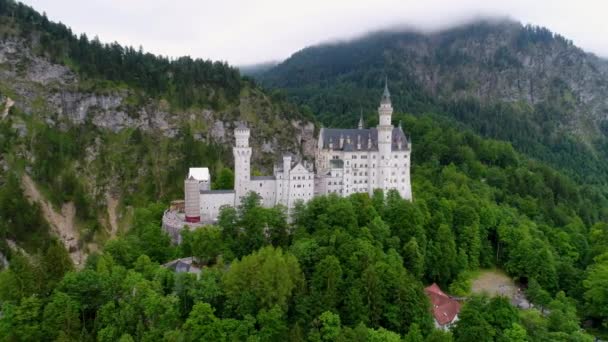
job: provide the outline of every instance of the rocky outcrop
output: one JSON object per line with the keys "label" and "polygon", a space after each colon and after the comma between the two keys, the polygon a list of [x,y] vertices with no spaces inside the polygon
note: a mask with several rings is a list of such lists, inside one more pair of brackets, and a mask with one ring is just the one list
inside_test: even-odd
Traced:
{"label": "rocky outcrop", "polygon": [[[308,145],[314,132],[314,125],[308,122],[290,122],[281,117],[282,113],[272,106],[266,95],[255,89],[249,89],[242,94],[236,106],[229,106],[224,110],[218,112],[208,108],[184,111],[171,110],[166,101],[149,98],[143,102],[139,99],[143,96],[132,89],[119,88],[96,91],[84,91],[79,78],[65,66],[54,64],[41,57],[34,55],[23,41],[13,40],[4,40],[0,45],[0,95],[4,95],[2,89],[12,94],[4,102],[2,118],[7,117],[11,106],[15,106],[27,114],[40,116],[45,122],[60,129],[75,125],[91,124],[100,129],[116,132],[126,129],[137,129],[174,138],[186,124],[195,128],[191,133],[199,140],[224,144],[233,142],[232,132],[237,122],[243,121],[252,126],[252,145],[265,153],[280,155],[284,151],[307,154],[313,151]],[[265,125],[272,122],[273,131],[256,129],[255,125]],[[131,103],[134,97],[138,97],[137,104]],[[277,139],[276,134],[283,135],[284,139]]]}
{"label": "rocky outcrop", "polygon": [[[346,118],[351,125],[358,117],[360,107],[369,112],[376,103],[369,100],[379,95],[380,80],[386,72],[394,97],[393,105],[400,111],[420,113],[449,105],[454,100],[473,99],[482,105],[511,104],[522,112],[536,114],[531,108],[541,103],[551,107],[546,113],[530,117],[542,126],[550,116],[551,124],[557,128],[556,135],[571,133],[588,142],[598,138],[608,125],[605,121],[608,117],[608,61],[583,51],[566,39],[543,28],[529,27],[510,21],[479,21],[437,32],[425,33],[406,30],[378,32],[353,40],[322,44],[303,49],[257,78],[268,86],[281,88],[319,113],[321,120],[330,122]],[[350,93],[364,95],[361,101],[347,99]]]}
{"label": "rocky outcrop", "polygon": [[10,110],[15,103],[14,102],[10,97],[7,97],[3,104],[3,108],[1,118],[3,120],[7,117],[10,111]]}
{"label": "rocky outcrop", "polygon": [[315,134],[315,127],[313,123],[309,122],[305,122],[294,120],[292,120],[291,123],[294,128],[296,128],[296,139],[302,147],[302,154],[305,156],[309,156],[314,157],[317,142],[314,136]]}
{"label": "rocky outcrop", "polygon": [[81,246],[79,239],[79,232],[76,228],[74,220],[75,218],[75,208],[73,203],[69,202],[63,204],[61,212],[57,212],[53,207],[41,194],[33,180],[27,175],[23,175],[22,179],[22,183],[25,190],[25,193],[29,200],[39,205],[46,221],[50,224],[53,229],[53,233],[59,238],[69,253],[72,260],[77,267],[82,267],[87,255]]}
{"label": "rocky outcrop", "polygon": [[[457,35],[453,32],[438,33],[434,35],[420,37],[415,44],[396,44],[390,48],[390,55],[400,58],[390,60],[399,69],[409,71],[420,84],[428,91],[439,98],[451,98],[474,97],[484,102],[506,101],[511,102],[523,101],[532,104],[548,101],[564,101],[569,103],[575,116],[588,117],[594,120],[604,120],[608,114],[608,62],[583,51],[561,37],[553,36],[536,43],[535,34],[515,23],[506,22],[490,26],[479,26],[482,34],[465,34]],[[446,62],[451,64],[446,68]]]}
{"label": "rocky outcrop", "polygon": [[[259,88],[246,84],[239,98],[223,104],[221,111],[208,108],[173,109],[167,99],[149,97],[140,90],[111,84],[102,80],[83,80],[66,66],[55,64],[33,53],[23,41],[9,40],[0,41],[0,121],[8,121],[12,130],[14,157],[26,163],[22,183],[27,199],[40,205],[41,212],[54,234],[63,244],[77,266],[82,266],[88,254],[98,249],[97,241],[120,234],[122,220],[129,217],[129,204],[121,201],[143,190],[141,184],[147,183],[153,173],[158,198],[165,195],[163,186],[176,178],[175,163],[185,154],[182,144],[189,133],[194,140],[206,142],[208,150],[217,151],[222,166],[229,166],[233,160],[225,154],[234,141],[233,131],[238,122],[246,122],[252,130],[251,144],[255,151],[252,161],[258,171],[270,172],[276,157],[287,151],[297,154],[308,153],[314,132],[314,125],[308,122],[287,119],[299,116],[273,101]],[[38,161],[46,157],[43,145],[38,153],[33,151],[31,142],[36,140],[37,127],[45,124],[55,130],[87,133],[78,155],[62,155],[66,160],[52,177],[57,177],[52,181],[38,179],[38,184],[28,175],[34,175]],[[87,195],[85,206],[95,212],[87,215],[94,215],[106,231],[91,232],[76,215],[76,199],[64,197],[60,200],[66,203],[52,203],[44,196],[51,182],[56,185],[53,191],[60,189],[64,174],[68,178],[74,176]],[[145,137],[137,147],[146,146],[141,156],[129,148],[130,136]],[[0,171],[9,171],[13,160],[0,155]],[[122,157],[143,159],[133,164],[141,167],[126,167]],[[157,141],[166,149],[158,154],[154,150]],[[132,154],[125,157],[122,148]]]}

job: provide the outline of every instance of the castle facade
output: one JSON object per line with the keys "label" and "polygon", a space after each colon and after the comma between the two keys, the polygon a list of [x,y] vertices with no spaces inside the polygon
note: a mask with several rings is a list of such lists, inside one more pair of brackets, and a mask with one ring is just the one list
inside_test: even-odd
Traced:
{"label": "castle facade", "polygon": [[211,223],[217,220],[221,206],[238,206],[245,195],[250,192],[255,192],[261,197],[263,206],[283,205],[290,211],[297,201],[307,201],[316,196],[331,194],[346,196],[356,193],[367,193],[371,195],[375,189],[389,190],[396,189],[403,198],[412,200],[410,176],[411,143],[400,126],[394,127],[392,123],[393,109],[388,88],[386,83],[378,110],[379,122],[378,127],[364,129],[362,117],[357,128],[351,129],[322,128],[319,135],[314,167],[295,161],[291,155],[284,155],[281,161],[274,168],[272,176],[251,176],[251,162],[252,150],[249,145],[250,129],[241,123],[235,130],[235,144],[233,148],[235,181],[233,190],[210,190],[210,176],[207,168],[191,168],[185,183],[184,221],[191,225],[201,222]]}

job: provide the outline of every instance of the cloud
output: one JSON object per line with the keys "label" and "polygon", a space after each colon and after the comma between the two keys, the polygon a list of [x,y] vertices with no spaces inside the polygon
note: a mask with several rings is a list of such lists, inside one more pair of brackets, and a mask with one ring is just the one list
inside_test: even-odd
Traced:
{"label": "cloud", "polygon": [[104,42],[117,41],[123,45],[143,46],[147,51],[173,57],[185,55],[225,61],[237,65],[284,59],[294,52],[307,46],[331,40],[348,39],[373,31],[389,27],[405,26],[424,31],[433,31],[450,27],[478,17],[508,17],[522,22],[543,26],[566,37],[587,51],[608,57],[608,24],[605,19],[608,8],[608,2],[600,0],[579,0],[575,1],[555,0],[515,0],[509,1],[499,0],[383,0],[369,1],[347,0],[313,0],[301,1],[279,0],[224,0],[220,1],[196,0],[98,0],[84,1],[62,0],[27,0],[23,1],[39,11],[45,11],[51,20],[63,22],[78,33],[84,32],[91,37],[97,35]]}

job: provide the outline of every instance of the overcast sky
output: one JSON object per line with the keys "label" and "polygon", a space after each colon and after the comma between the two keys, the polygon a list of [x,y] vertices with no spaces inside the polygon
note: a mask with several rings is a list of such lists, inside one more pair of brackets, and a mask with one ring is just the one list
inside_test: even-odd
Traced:
{"label": "overcast sky", "polygon": [[171,0],[24,0],[23,2],[48,15],[51,20],[63,22],[76,33],[85,33],[91,37],[96,35],[104,42],[117,41],[123,45],[142,46],[147,51],[168,56],[186,55],[225,61],[237,65],[284,59],[301,48],[324,41],[351,38],[367,32],[398,25],[408,25],[424,30],[435,30],[451,26],[480,16],[507,17],[526,23],[544,26],[566,37],[585,50],[608,58],[608,0],[377,0],[369,1],[347,0]]}

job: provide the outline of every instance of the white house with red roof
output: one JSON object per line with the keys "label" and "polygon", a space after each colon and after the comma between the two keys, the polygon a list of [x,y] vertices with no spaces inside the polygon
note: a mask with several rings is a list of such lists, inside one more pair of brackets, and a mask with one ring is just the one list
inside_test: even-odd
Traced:
{"label": "white house with red roof", "polygon": [[458,320],[458,315],[460,311],[461,305],[460,303],[443,292],[437,284],[433,282],[433,284],[425,288],[425,292],[429,299],[432,305],[432,311],[434,318],[436,329],[449,330],[454,323]]}

